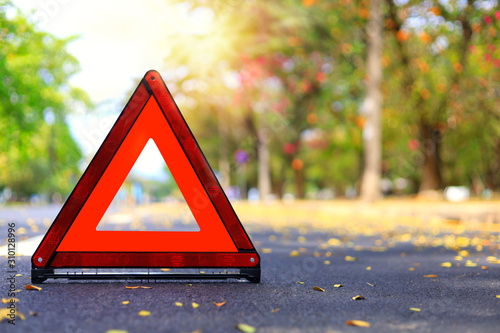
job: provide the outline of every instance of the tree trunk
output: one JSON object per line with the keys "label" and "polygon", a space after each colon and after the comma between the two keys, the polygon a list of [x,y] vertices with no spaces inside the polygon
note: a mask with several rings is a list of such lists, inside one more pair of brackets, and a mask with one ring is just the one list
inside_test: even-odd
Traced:
{"label": "tree trunk", "polygon": [[295,180],[296,190],[296,195],[297,199],[304,199],[305,197],[304,177],[304,172],[303,168],[299,169],[294,169]]}
{"label": "tree trunk", "polygon": [[428,121],[422,118],[419,125],[420,129],[421,143],[421,150],[424,156],[424,162],[422,166],[422,178],[419,191],[421,193],[425,191],[441,189],[443,185],[441,173],[440,147],[441,141],[441,134],[439,130],[434,128]]}
{"label": "tree trunk", "polygon": [[487,188],[495,193],[500,187],[500,139],[497,139],[494,151],[494,157],[492,163],[487,166],[485,174],[485,183]]}
{"label": "tree trunk", "polygon": [[380,198],[381,156],[382,152],[381,147],[381,119],[382,97],[380,85],[382,78],[381,58],[382,40],[382,16],[381,12],[382,0],[372,0],[370,8],[370,17],[367,26],[368,45],[367,58],[367,73],[369,80],[367,87],[367,94],[363,106],[366,113],[366,120],[363,132],[364,148],[364,166],[362,183],[361,188],[361,196],[364,201],[372,202]]}
{"label": "tree trunk", "polygon": [[271,185],[270,168],[270,164],[269,141],[268,136],[265,130],[262,129],[258,131],[258,143],[258,183],[259,197],[261,201],[266,201],[270,194]]}

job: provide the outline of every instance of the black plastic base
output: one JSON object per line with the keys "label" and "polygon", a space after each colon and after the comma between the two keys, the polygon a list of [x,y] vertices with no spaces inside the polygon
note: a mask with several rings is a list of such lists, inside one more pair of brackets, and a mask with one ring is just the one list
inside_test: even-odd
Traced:
{"label": "black plastic base", "polygon": [[[227,273],[222,271],[215,273],[192,273],[190,272],[182,273],[182,269],[175,269],[175,272],[152,272],[148,271],[142,272],[135,272],[131,269],[122,270],[114,269],[111,272],[110,269],[99,269],[105,271],[100,273],[98,269],[91,269],[96,272],[83,271],[79,272],[56,272],[54,268],[45,269],[33,268],[31,271],[31,279],[33,284],[42,283],[48,279],[87,280],[212,280],[235,279],[245,279],[252,283],[259,283],[261,274],[260,267],[251,268],[229,269]],[[193,271],[193,269],[186,269],[186,271]],[[207,270],[213,270],[208,267]],[[239,272],[234,271],[239,270]]]}

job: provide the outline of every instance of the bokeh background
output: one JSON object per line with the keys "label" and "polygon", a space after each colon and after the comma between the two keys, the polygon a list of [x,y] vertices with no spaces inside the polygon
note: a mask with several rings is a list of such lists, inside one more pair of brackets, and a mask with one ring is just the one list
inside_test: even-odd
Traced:
{"label": "bokeh background", "polygon": [[[446,199],[451,201],[499,198],[500,184],[500,8],[497,0],[457,1],[360,0],[204,1],[76,1],[70,0],[2,1],[0,11],[0,206],[14,202],[61,203],[67,198],[144,73],[151,68],[159,70],[230,199],[275,200],[357,198],[372,201],[387,197]],[[147,146],[119,194],[122,199],[136,202],[162,202],[176,195],[176,185],[154,147]]]}

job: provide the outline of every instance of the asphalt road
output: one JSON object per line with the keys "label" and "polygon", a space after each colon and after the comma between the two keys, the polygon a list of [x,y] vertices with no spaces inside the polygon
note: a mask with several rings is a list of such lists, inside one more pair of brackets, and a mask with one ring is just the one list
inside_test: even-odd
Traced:
{"label": "asphalt road", "polygon": [[[17,271],[23,275],[16,278],[17,299],[17,312],[25,315],[25,320],[16,319],[14,327],[5,320],[0,323],[0,332],[106,332],[113,329],[131,332],[237,332],[236,325],[242,322],[255,327],[257,332],[497,332],[500,326],[500,271],[500,264],[494,262],[492,257],[499,257],[499,234],[491,234],[489,242],[479,251],[474,247],[460,248],[467,251],[467,257],[457,258],[457,251],[441,246],[416,246],[411,242],[399,242],[387,247],[372,247],[380,240],[380,235],[362,236],[349,239],[345,246],[331,247],[325,245],[331,238],[340,239],[335,233],[288,228],[278,232],[270,227],[254,227],[249,221],[247,230],[260,252],[262,268],[262,282],[258,284],[231,281],[227,282],[201,282],[193,281],[171,282],[133,281],[105,282],[100,281],[74,282],[60,281],[40,284],[41,291],[24,289],[30,282],[30,257],[22,256],[17,258]],[[57,207],[41,208],[19,208],[0,209],[0,230],[3,239],[7,232],[6,222],[15,221],[17,228],[25,228],[26,234],[17,236],[30,238],[45,233],[44,219],[51,221],[57,212]],[[0,290],[0,296],[8,300],[7,259],[3,257]],[[362,320],[370,323],[370,328],[347,326],[347,320]],[[124,286],[147,286],[153,289],[128,289]],[[141,310],[150,311],[150,316],[138,316]],[[365,300],[352,300],[355,295],[362,295]],[[463,232],[460,237],[476,237]],[[449,262],[452,267],[442,267],[443,262]],[[212,302],[227,302],[220,307]],[[324,292],[313,290],[316,286],[324,289]],[[192,302],[200,305],[193,309]],[[339,289],[333,284],[343,284]],[[29,225],[37,224],[38,229]]]}

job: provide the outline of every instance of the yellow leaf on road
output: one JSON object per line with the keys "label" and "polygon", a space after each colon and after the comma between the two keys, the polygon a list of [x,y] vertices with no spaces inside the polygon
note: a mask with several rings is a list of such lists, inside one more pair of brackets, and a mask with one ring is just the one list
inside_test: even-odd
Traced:
{"label": "yellow leaf on road", "polygon": [[443,262],[442,264],[441,262],[441,267],[445,267],[448,268],[452,267],[452,263],[450,262]]}
{"label": "yellow leaf on road", "polygon": [[160,271],[165,272],[171,271],[170,270],[170,268],[161,268]]}
{"label": "yellow leaf on road", "polygon": [[129,301],[123,301],[122,304],[125,305],[129,304],[131,302]]}
{"label": "yellow leaf on road", "polygon": [[326,260],[322,262],[326,265],[330,265],[331,264],[330,260]]}
{"label": "yellow leaf on road", "polygon": [[422,277],[427,278],[435,278],[438,276],[434,274],[428,274],[430,275],[425,275]]}
{"label": "yellow leaf on road", "polygon": [[345,258],[345,262],[346,261],[354,262],[358,260],[356,257],[348,256],[346,256]]}
{"label": "yellow leaf on road", "polygon": [[334,284],[333,286],[336,288],[340,288],[344,286],[341,284]]}
{"label": "yellow leaf on road", "polygon": [[500,295],[496,295],[496,298],[500,298]]}
{"label": "yellow leaf on road", "polygon": [[271,313],[275,313],[279,311],[281,309],[277,308],[274,308],[276,309],[271,310]]}
{"label": "yellow leaf on road", "polygon": [[139,311],[138,315],[141,316],[150,316],[151,314],[151,312],[150,311],[142,310],[140,311]]}
{"label": "yellow leaf on road", "polygon": [[192,307],[194,308],[198,308],[199,306],[199,304],[195,302],[192,302]]}
{"label": "yellow leaf on road", "polygon": [[414,307],[410,308],[411,311],[419,312],[422,310],[419,308],[412,308]]}
{"label": "yellow leaf on road", "polygon": [[26,290],[35,290],[39,291],[43,289],[42,288],[34,285],[26,285]]}
{"label": "yellow leaf on road", "polygon": [[256,331],[255,327],[251,326],[247,324],[241,323],[236,325],[236,328],[245,333],[254,333]]}
{"label": "yellow leaf on road", "polygon": [[346,321],[346,323],[348,326],[367,327],[370,327],[370,323],[365,321],[359,320],[350,320]]}
{"label": "yellow leaf on road", "polygon": [[177,307],[181,307],[184,305],[180,302],[175,302],[175,304]]}
{"label": "yellow leaf on road", "polygon": [[299,252],[296,250],[292,250],[294,251],[291,251],[289,255],[291,256],[289,257],[295,257],[299,256]]}
{"label": "yellow leaf on road", "polygon": [[468,267],[476,267],[477,265],[477,263],[471,262],[466,262],[465,266]]}
{"label": "yellow leaf on road", "polygon": [[218,307],[220,307],[226,304],[226,301],[222,301],[224,302],[216,303],[218,302],[213,302],[214,305]]}
{"label": "yellow leaf on road", "polygon": [[[4,319],[8,321],[13,319],[9,316],[11,315],[10,310],[11,309],[5,308],[1,308],[0,311],[0,321],[1,323]],[[22,320],[25,320],[25,316],[21,313],[18,311],[16,311],[16,319],[18,318]]]}
{"label": "yellow leaf on road", "polygon": [[365,297],[361,295],[357,295],[351,298],[354,300],[365,300]]}
{"label": "yellow leaf on road", "polygon": [[296,283],[303,285],[304,283],[305,282],[299,281]]}
{"label": "yellow leaf on road", "polygon": [[126,289],[136,289],[140,288],[140,286],[125,286]]}
{"label": "yellow leaf on road", "polygon": [[142,286],[139,288],[146,289],[153,289],[153,287]]}
{"label": "yellow leaf on road", "polygon": [[128,331],[124,330],[115,329],[111,329],[111,330],[106,331],[106,333],[128,333]]}
{"label": "yellow leaf on road", "polygon": [[262,253],[267,254],[272,253],[272,249],[270,248],[263,248],[261,251]]}
{"label": "yellow leaf on road", "polygon": [[372,287],[374,287],[374,285],[368,282],[367,283],[368,285]]}
{"label": "yellow leaf on road", "polygon": [[326,291],[322,288],[316,286],[312,288],[317,291],[325,292]]}

